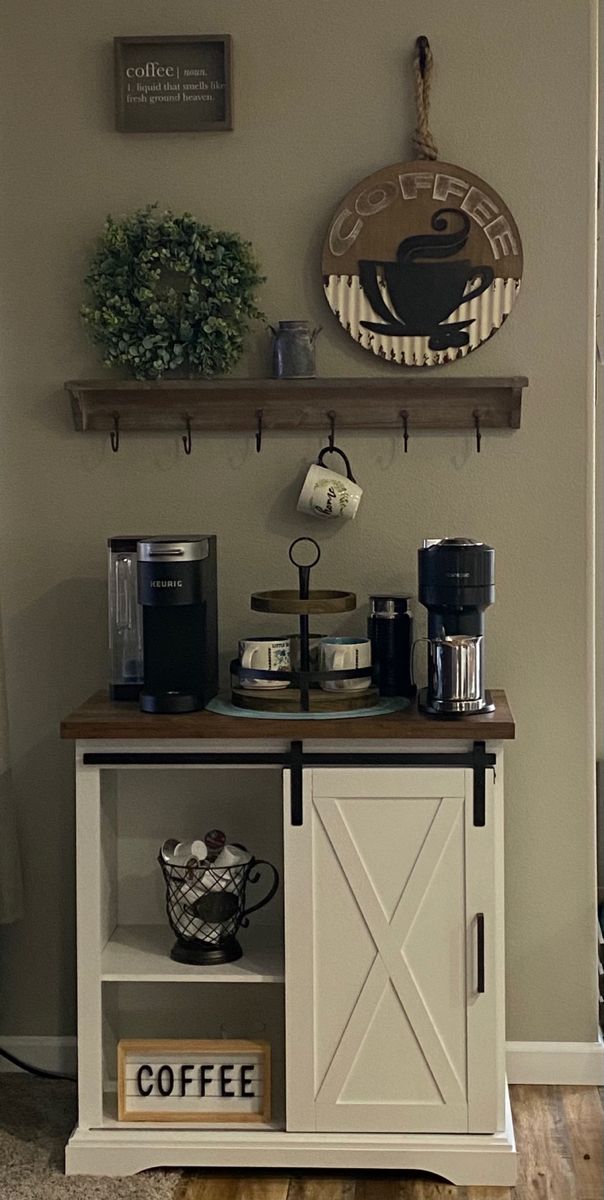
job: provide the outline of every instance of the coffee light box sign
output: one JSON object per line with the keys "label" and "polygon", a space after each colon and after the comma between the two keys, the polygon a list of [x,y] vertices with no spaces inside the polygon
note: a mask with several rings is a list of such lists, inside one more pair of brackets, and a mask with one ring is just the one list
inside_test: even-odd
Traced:
{"label": "coffee light box sign", "polygon": [[231,39],[229,35],[198,35],[200,36],[120,37],[114,39],[115,70],[116,126],[121,132],[144,133],[171,132],[200,132],[232,129]]}
{"label": "coffee light box sign", "polygon": [[195,1122],[221,1125],[225,1123],[268,1123],[270,1119],[271,1087],[270,1045],[266,1042],[243,1040],[128,1040],[118,1043],[118,1118],[122,1121],[171,1122]]}

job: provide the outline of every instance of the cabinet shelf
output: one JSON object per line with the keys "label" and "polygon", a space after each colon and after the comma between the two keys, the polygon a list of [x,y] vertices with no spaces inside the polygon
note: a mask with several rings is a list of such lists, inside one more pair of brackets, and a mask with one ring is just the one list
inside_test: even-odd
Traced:
{"label": "cabinet shelf", "polygon": [[526,377],[486,377],[434,376],[428,378],[376,377],[287,380],[263,379],[172,380],[148,381],[110,379],[66,382],[65,387],[70,396],[74,426],[78,432],[186,432],[258,432],[260,423],[263,432],[296,431],[341,431],[365,430],[382,431],[435,431],[472,432],[479,420],[481,430],[514,430],[520,427],[522,389],[529,383]]}
{"label": "cabinet shelf", "polygon": [[282,935],[276,928],[258,926],[241,934],[244,956],[236,962],[211,966],[197,966],[175,962],[168,956],[175,937],[166,923],[161,925],[117,926],[102,952],[101,977],[104,982],[213,983],[281,983],[284,978]]}

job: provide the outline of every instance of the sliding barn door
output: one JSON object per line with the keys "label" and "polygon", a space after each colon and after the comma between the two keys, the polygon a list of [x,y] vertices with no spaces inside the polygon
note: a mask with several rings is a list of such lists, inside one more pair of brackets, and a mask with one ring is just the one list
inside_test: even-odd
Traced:
{"label": "sliding barn door", "polygon": [[287,1126],[292,1130],[391,1132],[468,1131],[468,992],[477,989],[473,956],[484,944],[484,921],[478,947],[475,915],[466,912],[466,823],[472,795],[472,773],[463,769],[309,769],[304,772],[303,824],[293,825],[286,797],[286,881]]}

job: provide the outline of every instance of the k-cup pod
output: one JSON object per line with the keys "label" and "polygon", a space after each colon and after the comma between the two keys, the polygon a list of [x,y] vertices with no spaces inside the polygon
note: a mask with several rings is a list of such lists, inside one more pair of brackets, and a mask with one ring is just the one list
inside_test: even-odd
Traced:
{"label": "k-cup pod", "polygon": [[160,849],[160,853],[163,860],[170,863],[173,863],[173,857],[174,851],[178,843],[178,839],[173,838],[165,840]]}
{"label": "k-cup pod", "polygon": [[226,836],[222,830],[214,829],[207,832],[204,839],[205,849],[205,854],[211,863],[220,852],[226,843]]}
{"label": "k-cup pod", "polygon": [[192,851],[192,842],[181,842],[174,839],[167,839],[163,844],[160,852],[163,860],[167,863],[173,866],[188,866],[192,859],[196,864],[197,860]]}
{"label": "k-cup pod", "polygon": [[206,857],[206,843],[200,839],[173,843],[173,839],[169,839],[162,845],[161,854],[165,861],[175,866],[195,866]]}
{"label": "k-cup pod", "polygon": [[214,868],[233,867],[240,866],[249,863],[252,857],[250,853],[241,846],[233,845],[226,845],[217,857],[212,864]]}
{"label": "k-cup pod", "polygon": [[196,866],[206,858],[206,849],[205,842],[200,839],[189,841],[180,841],[173,838],[165,840],[160,849],[160,853],[162,860],[170,865],[186,867]]}

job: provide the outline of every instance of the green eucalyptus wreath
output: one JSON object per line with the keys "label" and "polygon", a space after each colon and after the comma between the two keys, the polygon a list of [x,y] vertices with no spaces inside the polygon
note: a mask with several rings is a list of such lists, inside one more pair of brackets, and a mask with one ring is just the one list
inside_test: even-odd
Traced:
{"label": "green eucalyptus wreath", "polygon": [[103,346],[105,365],[126,367],[137,379],[160,378],[169,370],[208,377],[229,371],[240,357],[244,336],[251,319],[263,317],[255,302],[255,291],[263,281],[251,245],[235,233],[220,232],[198,222],[189,212],[177,217],[169,210],[157,212],[154,204],[116,221],[109,215],[85,280],[92,294],[92,303],[82,305],[81,314],[95,341]]}

